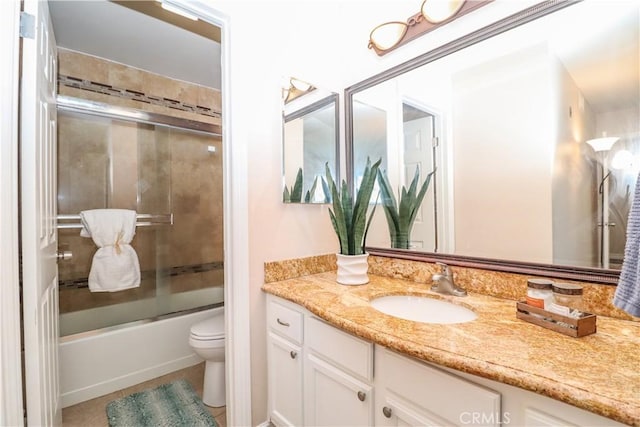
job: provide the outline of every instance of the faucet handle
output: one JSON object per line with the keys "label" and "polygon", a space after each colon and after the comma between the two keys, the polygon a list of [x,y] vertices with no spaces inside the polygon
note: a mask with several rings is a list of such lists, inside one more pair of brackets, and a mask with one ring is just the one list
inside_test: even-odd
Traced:
{"label": "faucet handle", "polygon": [[436,265],[440,266],[441,270],[441,273],[446,276],[450,276],[451,274],[450,268],[447,264],[440,262],[436,262]]}

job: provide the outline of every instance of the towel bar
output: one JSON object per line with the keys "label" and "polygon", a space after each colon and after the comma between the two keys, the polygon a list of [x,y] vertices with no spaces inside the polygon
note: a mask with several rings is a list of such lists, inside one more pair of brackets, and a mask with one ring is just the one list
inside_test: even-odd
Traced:
{"label": "towel bar", "polygon": [[[168,214],[162,214],[158,215],[150,214],[137,214],[137,218],[136,227],[160,225],[173,225],[173,213]],[[59,214],[57,217],[57,229],[80,229],[83,227],[80,221],[80,214]],[[73,221],[71,222],[61,222],[62,221]]]}

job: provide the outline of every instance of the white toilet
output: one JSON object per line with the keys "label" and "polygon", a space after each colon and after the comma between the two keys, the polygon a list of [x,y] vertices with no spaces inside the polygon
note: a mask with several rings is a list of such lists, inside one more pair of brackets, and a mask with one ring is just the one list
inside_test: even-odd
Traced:
{"label": "white toilet", "polygon": [[225,345],[224,310],[222,309],[212,317],[191,326],[189,342],[195,353],[206,361],[204,378],[203,395],[202,399],[205,404],[212,407],[220,407],[226,405],[225,392]]}

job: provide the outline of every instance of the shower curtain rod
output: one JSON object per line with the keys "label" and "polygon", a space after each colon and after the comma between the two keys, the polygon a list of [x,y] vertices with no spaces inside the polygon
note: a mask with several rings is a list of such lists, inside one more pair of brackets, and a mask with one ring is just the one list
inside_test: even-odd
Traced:
{"label": "shower curtain rod", "polygon": [[[138,227],[142,226],[165,225],[173,225],[173,213],[168,214],[159,215],[149,214],[137,214],[137,219],[136,226]],[[57,217],[57,229],[79,229],[83,228],[79,214],[59,214]],[[61,221],[74,221],[67,223],[61,223]]]}
{"label": "shower curtain rod", "polygon": [[155,113],[148,112],[131,108],[116,106],[104,103],[66,96],[58,95],[56,99],[57,108],[64,111],[83,113],[102,117],[106,117],[148,124],[158,125],[162,125],[174,128],[185,129],[207,134],[213,136],[222,136],[222,131],[221,126],[213,124],[207,123]]}

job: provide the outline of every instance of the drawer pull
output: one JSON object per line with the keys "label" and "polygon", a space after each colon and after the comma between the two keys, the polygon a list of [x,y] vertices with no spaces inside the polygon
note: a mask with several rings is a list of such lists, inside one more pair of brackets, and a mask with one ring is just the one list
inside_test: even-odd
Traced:
{"label": "drawer pull", "polygon": [[277,319],[277,323],[283,326],[288,327],[290,326],[290,323],[285,322],[281,321],[278,317]]}
{"label": "drawer pull", "polygon": [[358,391],[357,395],[358,399],[362,402],[364,402],[366,398],[366,393],[362,391]]}
{"label": "drawer pull", "polygon": [[388,407],[384,406],[382,410],[383,413],[386,418],[391,418],[392,414],[392,409]]}
{"label": "drawer pull", "polygon": [[297,352],[293,351],[290,352],[290,356],[293,360],[294,359],[297,357]]}

